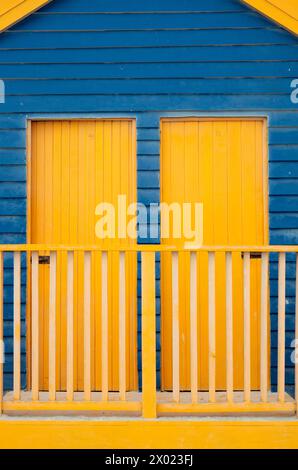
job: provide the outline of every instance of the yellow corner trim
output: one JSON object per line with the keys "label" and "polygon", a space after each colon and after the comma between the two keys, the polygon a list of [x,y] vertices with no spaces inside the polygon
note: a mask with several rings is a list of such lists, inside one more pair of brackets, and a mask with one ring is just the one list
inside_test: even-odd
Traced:
{"label": "yellow corner trim", "polygon": [[44,6],[52,0],[2,0],[0,8],[0,32],[2,32],[11,26],[29,15],[40,8]]}
{"label": "yellow corner trim", "polygon": [[293,33],[298,35],[298,11],[297,0],[242,0],[242,2],[248,5]]}

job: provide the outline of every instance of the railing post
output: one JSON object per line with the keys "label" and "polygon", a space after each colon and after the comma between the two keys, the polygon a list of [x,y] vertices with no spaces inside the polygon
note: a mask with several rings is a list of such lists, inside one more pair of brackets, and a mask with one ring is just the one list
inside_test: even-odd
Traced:
{"label": "railing post", "polygon": [[143,379],[142,388],[143,416],[144,418],[155,419],[157,414],[156,409],[156,325],[155,270],[155,253],[147,252],[142,253],[142,369]]}

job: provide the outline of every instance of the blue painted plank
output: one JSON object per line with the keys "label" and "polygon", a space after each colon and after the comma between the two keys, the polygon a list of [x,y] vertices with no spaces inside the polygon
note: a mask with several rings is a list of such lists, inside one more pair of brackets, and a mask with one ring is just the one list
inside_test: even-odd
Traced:
{"label": "blue painted plank", "polygon": [[83,15],[72,14],[40,15],[34,15],[27,21],[16,24],[11,30],[23,32],[28,31],[42,32],[40,31],[53,32],[69,30],[76,31],[123,31],[134,30],[187,29],[204,29],[239,28],[264,28],[268,27],[268,22],[262,16],[252,12],[243,13],[223,12],[210,12],[185,14],[181,12],[162,13],[145,13],[141,15],[137,14],[125,13],[118,15],[108,13],[102,14],[96,14],[92,13]]}
{"label": "blue painted plank", "polygon": [[269,142],[270,144],[281,145],[292,145],[290,144],[298,145],[298,127],[294,128],[271,128],[269,134]]}
{"label": "blue painted plank", "polygon": [[[258,111],[266,109],[273,109],[277,107],[294,107],[294,104],[289,104],[288,96],[272,95],[265,96],[263,95],[255,95],[251,96],[245,95],[219,95],[187,95],[182,96],[170,95],[152,95],[148,96],[144,95],[106,95],[102,96],[98,95],[94,96],[87,95],[81,96],[76,99],[72,96],[44,96],[42,99],[44,113],[79,113],[83,110],[87,113],[100,112],[104,113],[113,111],[119,113],[137,112],[146,110],[150,111],[156,109],[183,111],[191,110],[200,111],[209,111],[211,106],[214,113],[224,109],[228,112],[243,112],[243,108]],[[40,97],[36,96],[23,97],[11,97],[3,106],[6,111],[17,110],[22,110],[26,113],[36,113],[40,112]]]}
{"label": "blue painted plank", "polygon": [[[14,215],[22,216],[26,215],[26,200],[24,199],[0,199],[0,214],[1,216],[8,215]],[[0,169],[1,171],[1,166]]]}
{"label": "blue painted plank", "polygon": [[152,0],[149,2],[141,2],[138,0],[129,0],[129,2],[125,2],[122,0],[113,0],[113,2],[102,0],[97,0],[95,5],[93,0],[72,0],[71,5],[69,4],[69,0],[59,0],[59,2],[54,2],[48,6],[40,10],[36,15],[41,13],[44,14],[58,12],[62,13],[73,12],[79,13],[86,12],[135,12],[158,11],[237,11],[242,11],[247,12],[248,10],[236,0],[210,0],[207,2],[195,2],[192,0]]}
{"label": "blue painted plank", "polygon": [[270,24],[270,29],[226,29],[179,31],[135,31],[117,32],[77,32],[54,33],[45,34],[41,32],[18,32],[8,31],[2,34],[0,48],[34,48],[48,48],[52,49],[56,47],[62,49],[68,48],[113,47],[134,47],[142,45],[151,47],[160,46],[221,45],[277,44],[281,44],[294,45],[298,43],[294,36],[283,30]]}
{"label": "blue painted plank", "polygon": [[[286,162],[278,163],[272,162],[269,167],[269,172],[270,178],[294,178],[298,177],[298,161],[296,162]],[[295,132],[298,132],[298,127],[297,129]]]}
{"label": "blue painted plank", "polygon": [[26,197],[26,184],[22,183],[14,183],[10,182],[8,183],[1,183],[0,188],[0,198],[17,198],[21,197],[22,198]]}
{"label": "blue painted plank", "polygon": [[177,47],[118,47],[113,48],[95,47],[91,46],[82,50],[79,46],[75,49],[28,49],[16,50],[0,49],[0,64],[13,63],[50,63],[54,64],[61,63],[79,63],[120,62],[124,63],[147,62],[174,62],[205,61],[209,62],[224,61],[256,61],[263,60],[286,61],[297,60],[298,53],[297,49],[297,45],[274,45],[258,46],[252,45],[237,45],[232,48],[220,46],[216,47],[212,46],[193,46],[185,47],[177,45]]}
{"label": "blue painted plank", "polygon": [[[54,68],[51,64],[14,64],[0,65],[0,75],[2,79],[19,77],[28,78],[57,78],[61,77],[65,79],[92,78],[96,78],[100,77],[105,78],[157,78],[161,77],[166,78],[183,78],[236,77],[240,78],[251,77],[294,77],[298,76],[298,61],[276,62],[228,62],[208,62],[184,63],[182,67],[177,66],[177,63],[143,63],[143,65],[126,63],[114,64],[101,63],[91,64],[85,64],[83,68],[80,64],[56,64]],[[290,102],[290,93],[287,94],[288,101]]]}
{"label": "blue painted plank", "polygon": [[[12,165],[25,164],[26,162],[26,154],[25,149],[21,150],[22,149],[17,149],[11,148],[7,149],[1,149],[0,147],[0,165],[7,165],[11,164]],[[0,144],[1,146],[1,141]]]}
{"label": "blue painted plank", "polygon": [[[25,182],[26,180],[26,166],[22,165],[1,165],[0,168],[0,182],[15,182],[13,181],[21,182]],[[0,135],[0,142],[1,140],[1,133]]]}
{"label": "blue painted plank", "polygon": [[[292,146],[284,145],[277,145],[275,146],[271,145],[269,149],[269,155],[270,161],[298,161],[298,145],[290,145]],[[295,119],[298,119],[298,113],[296,114],[295,112]]]}
{"label": "blue painted plank", "polygon": [[13,95],[75,95],[110,94],[114,93],[119,94],[188,94],[208,94],[208,95],[224,93],[235,94],[247,94],[266,95],[275,93],[289,95],[289,78],[247,78],[240,80],[234,77],[225,79],[211,78],[208,80],[201,78],[196,79],[190,78],[156,78],[128,79],[124,80],[118,79],[108,80],[103,78],[89,80],[89,79],[78,80],[72,79],[45,79],[37,82],[35,79],[19,80],[6,80],[6,97]]}
{"label": "blue painted plank", "polygon": [[288,212],[297,212],[298,214],[298,196],[271,196],[269,200],[269,208],[271,213],[275,212],[279,213]]}

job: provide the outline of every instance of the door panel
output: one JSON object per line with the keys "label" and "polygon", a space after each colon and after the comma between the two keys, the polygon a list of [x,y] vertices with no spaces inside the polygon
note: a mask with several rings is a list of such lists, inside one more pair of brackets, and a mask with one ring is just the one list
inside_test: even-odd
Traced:
{"label": "door panel", "polygon": [[[267,211],[264,195],[265,168],[264,163],[264,120],[237,119],[199,120],[162,120],[161,193],[161,200],[168,203],[203,202],[204,220],[203,245],[243,246],[263,245],[267,243],[266,225]],[[179,253],[179,299],[180,343],[180,377],[181,389],[188,390],[190,386],[190,350],[189,277],[190,263],[189,254]],[[172,388],[172,335],[171,264],[170,255],[166,253],[161,256],[162,362],[162,388],[168,390]],[[207,254],[201,253],[198,257],[198,389],[208,390],[208,265]],[[216,386],[218,390],[226,390],[225,294],[225,263],[224,254],[216,254]],[[234,389],[243,389],[243,303],[242,259],[240,254],[233,254],[234,347]],[[251,359],[252,389],[259,389],[259,368],[260,356],[259,347],[260,325],[259,321],[260,291],[260,260],[251,260],[251,334],[252,342]],[[172,238],[163,240],[161,244],[177,245],[177,239]],[[178,244],[183,244],[190,241],[182,237]]]}
{"label": "door panel", "polygon": [[[137,242],[131,239],[99,240],[95,234],[95,207],[102,202],[109,202],[117,205],[118,194],[126,194],[128,204],[136,201],[135,123],[130,120],[82,120],[80,121],[32,122],[31,205],[31,242],[35,244],[96,245],[108,248],[131,245]],[[118,390],[119,358],[118,295],[119,257],[116,253],[109,253],[108,263],[109,345],[109,390]],[[91,342],[92,390],[101,390],[101,253],[93,253],[91,288],[92,294],[91,315],[92,335]],[[126,308],[127,338],[127,388],[134,391],[137,387],[136,292],[136,255],[132,253],[127,256],[127,304]],[[57,331],[56,350],[57,372],[57,390],[66,390],[66,253],[59,253],[57,259],[57,315],[56,319]],[[84,299],[83,254],[75,254],[74,265],[74,376],[75,390],[83,390],[83,311]],[[42,391],[48,389],[49,277],[49,265],[40,265],[40,386]]]}

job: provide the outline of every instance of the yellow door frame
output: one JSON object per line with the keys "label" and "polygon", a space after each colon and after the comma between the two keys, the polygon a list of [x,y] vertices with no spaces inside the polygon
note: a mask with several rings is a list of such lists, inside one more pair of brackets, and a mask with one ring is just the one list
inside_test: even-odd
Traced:
{"label": "yellow door frame", "polygon": [[[176,116],[162,117],[160,120],[160,162],[162,161],[163,126],[161,125],[165,122],[219,122],[226,121],[224,122],[250,121],[259,122],[263,123],[263,160],[262,164],[263,172],[263,209],[264,237],[265,245],[269,245],[269,173],[268,169],[269,165],[268,158],[268,118],[264,116],[247,116],[243,114],[231,116],[186,116],[188,117],[180,116]],[[268,339],[268,384],[270,384],[270,371],[271,367],[270,358],[270,334],[269,332]],[[160,164],[160,181],[163,182],[163,177],[162,173],[163,165]],[[164,370],[161,370],[161,382],[164,383]],[[270,312],[268,315],[268,331],[270,331]],[[162,202],[162,185],[160,191],[160,199]],[[268,297],[268,306],[270,301],[270,291]],[[163,316],[161,319],[161,329],[163,324]],[[162,366],[162,360],[161,362],[161,368]]]}
{"label": "yellow door frame", "polygon": [[[51,117],[28,118],[26,124],[26,199],[27,203],[26,208],[26,240],[27,244],[31,244],[32,240],[31,228],[32,218],[32,191],[31,187],[32,163],[32,122],[47,121],[45,122],[62,121],[128,121],[132,123],[132,142],[134,159],[135,165],[137,165],[136,130],[136,118],[132,117],[123,117],[119,116],[115,117],[77,117],[75,116],[65,117],[49,116]],[[27,259],[26,298],[26,387],[29,391],[31,387],[31,374],[32,352],[32,339],[31,316],[31,268],[30,255],[28,252]],[[135,175],[134,173],[136,193],[137,193],[137,166],[135,166]]]}

